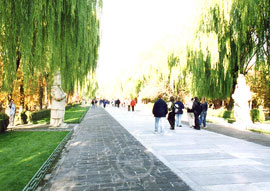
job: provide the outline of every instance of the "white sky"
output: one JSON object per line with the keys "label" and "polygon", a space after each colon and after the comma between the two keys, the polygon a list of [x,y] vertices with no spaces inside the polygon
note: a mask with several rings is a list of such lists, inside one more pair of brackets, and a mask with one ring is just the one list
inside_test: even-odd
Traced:
{"label": "white sky", "polygon": [[169,35],[174,35],[183,33],[183,31],[187,30],[193,19],[196,15],[197,7],[196,1],[200,0],[103,0],[103,11],[101,21],[101,42],[97,72],[97,76],[100,88],[107,88],[117,76],[121,74],[123,68],[132,68],[131,66],[138,63],[140,54],[145,50],[161,39]]}

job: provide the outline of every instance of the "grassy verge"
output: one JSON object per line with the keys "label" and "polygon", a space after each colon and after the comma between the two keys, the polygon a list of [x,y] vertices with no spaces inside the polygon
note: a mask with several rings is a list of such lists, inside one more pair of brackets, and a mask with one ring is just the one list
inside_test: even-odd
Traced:
{"label": "grassy verge", "polygon": [[22,190],[36,172],[47,159],[54,150],[67,134],[67,131],[60,132],[7,132],[3,134],[0,134],[0,186],[1,190],[9,191],[13,191]]}
{"label": "grassy verge", "polygon": [[[80,123],[80,119],[84,116],[87,111],[88,111],[89,107],[81,107],[80,105],[76,105],[76,106],[69,108],[65,111],[65,115],[64,122],[67,123]],[[36,124],[49,124],[50,122],[50,117],[47,117],[33,122]]]}
{"label": "grassy verge", "polygon": [[270,134],[270,130],[266,130],[256,129],[250,129],[250,131],[263,134]]}
{"label": "grassy verge", "polygon": [[67,110],[66,109],[64,122],[67,123],[80,123],[81,118],[85,115],[86,112],[88,111],[89,107],[82,107],[79,105],[77,105],[73,107]]}

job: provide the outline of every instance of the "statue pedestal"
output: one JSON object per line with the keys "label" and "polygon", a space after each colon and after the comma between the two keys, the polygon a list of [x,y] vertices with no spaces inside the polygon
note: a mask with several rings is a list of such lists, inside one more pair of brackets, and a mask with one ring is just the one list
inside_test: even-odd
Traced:
{"label": "statue pedestal", "polygon": [[58,126],[51,126],[51,124],[49,128],[55,128],[55,127],[59,128],[63,128],[64,129],[69,127],[70,126],[66,123],[62,123]]}

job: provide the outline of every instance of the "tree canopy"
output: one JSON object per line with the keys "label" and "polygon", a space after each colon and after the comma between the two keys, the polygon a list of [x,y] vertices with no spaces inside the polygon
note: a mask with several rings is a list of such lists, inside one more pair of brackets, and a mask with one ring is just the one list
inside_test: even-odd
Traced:
{"label": "tree canopy", "polygon": [[64,89],[69,93],[73,92],[76,84],[81,86],[85,85],[85,79],[95,71],[98,56],[99,38],[99,14],[102,4],[102,0],[56,0],[39,1],[25,0],[4,0],[0,2],[0,72],[1,80],[0,84],[1,90],[12,92],[13,86],[16,79],[18,70],[21,70],[24,85],[28,84],[32,80],[36,81],[41,76],[46,76],[52,79],[53,75],[56,70],[60,70],[62,75],[62,84]]}

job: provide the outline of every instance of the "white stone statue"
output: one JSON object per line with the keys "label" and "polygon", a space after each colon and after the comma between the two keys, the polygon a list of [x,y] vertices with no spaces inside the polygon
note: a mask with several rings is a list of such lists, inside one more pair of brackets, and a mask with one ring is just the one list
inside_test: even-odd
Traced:
{"label": "white stone statue", "polygon": [[250,88],[246,83],[246,82],[245,78],[243,74],[240,74],[237,79],[237,83],[235,91],[232,97],[234,100],[234,116],[236,120],[237,121],[233,124],[238,128],[245,129],[252,127],[252,123],[250,115],[250,110],[248,101],[251,100],[251,95]]}
{"label": "white stone statue", "polygon": [[85,107],[83,106],[85,106],[85,101],[86,103],[85,98],[85,93],[83,91],[82,95],[82,99],[81,106]]}
{"label": "white stone statue", "polygon": [[60,71],[57,71],[55,75],[54,76],[54,82],[52,87],[51,88],[52,103],[51,104],[51,111],[50,126],[57,127],[63,125],[65,110],[66,93],[62,90],[61,85],[61,76]]}

